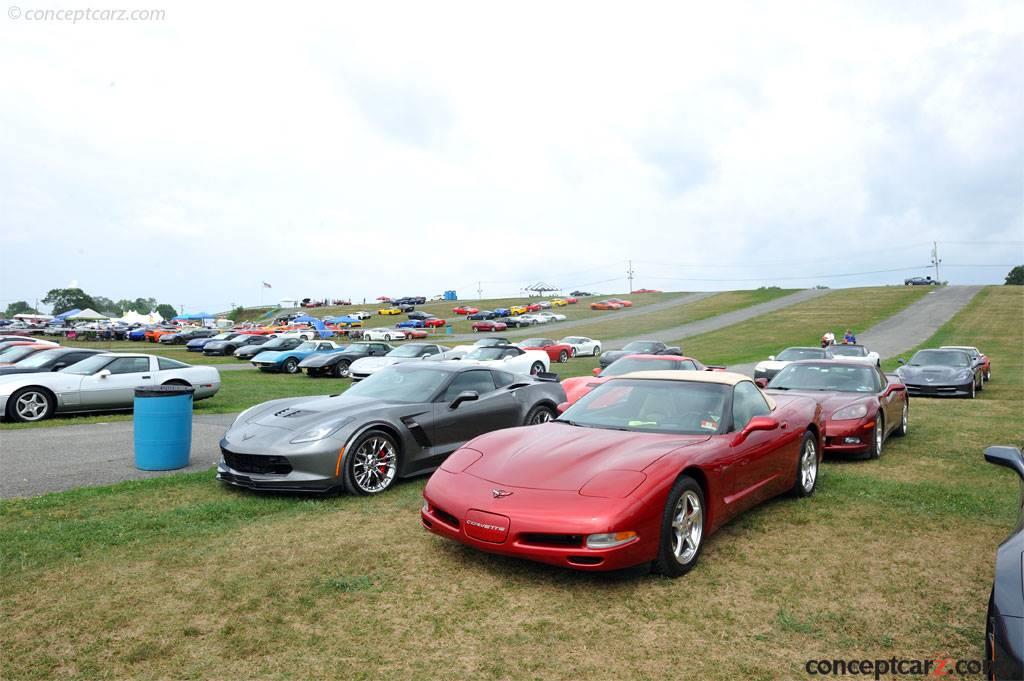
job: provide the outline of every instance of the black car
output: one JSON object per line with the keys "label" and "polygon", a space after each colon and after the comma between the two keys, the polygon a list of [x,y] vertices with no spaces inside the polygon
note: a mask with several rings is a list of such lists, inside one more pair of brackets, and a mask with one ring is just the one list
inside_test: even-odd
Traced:
{"label": "black car", "polygon": [[510,316],[504,318],[501,320],[508,328],[527,327],[538,324],[536,320],[525,319],[521,316]]}
{"label": "black car", "polygon": [[929,396],[959,396],[973,398],[984,388],[983,370],[981,365],[974,362],[968,351],[956,349],[927,349],[919,351],[912,356],[909,362],[899,359],[901,365],[896,372],[900,379],[906,386],[910,395]]}
{"label": "black car", "polygon": [[570,296],[575,297],[587,297],[597,295],[596,293],[589,292],[577,290],[570,292]]}
{"label": "black car", "polygon": [[326,376],[330,375],[337,378],[349,378],[351,363],[364,357],[383,356],[394,349],[391,345],[381,342],[361,342],[348,345],[342,352],[316,353],[308,356],[299,363],[299,370],[305,370],[310,377]]}
{"label": "black car", "polygon": [[985,450],[985,461],[1013,469],[1020,478],[1020,492],[1018,504],[1018,520],[1013,532],[1000,546],[997,551],[994,580],[986,618],[986,657],[990,666],[990,678],[1000,681],[1024,679],[1024,581],[1022,577],[1024,561],[1024,458],[1019,448],[1008,446],[993,446]]}
{"label": "black car", "polygon": [[231,354],[239,358],[238,352],[247,348],[257,349],[263,349],[260,347],[277,337],[272,334],[250,334],[240,338],[243,342]]}
{"label": "black car", "polygon": [[485,310],[481,310],[476,313],[467,316],[466,318],[469,320],[488,320],[495,319],[498,315],[493,311]]}
{"label": "black car", "polygon": [[908,286],[927,285],[939,285],[938,280],[934,280],[929,276],[924,277],[914,277],[905,279],[904,284]]}
{"label": "black car", "polygon": [[420,362],[395,365],[376,373],[340,394],[273,400],[246,410],[229,428],[220,443],[222,457],[217,469],[217,478],[227,484],[272,491],[321,492],[342,488],[351,493],[366,495],[387,491],[398,478],[427,474],[439,467],[447,456],[477,436],[501,429],[550,421],[566,394],[554,375],[524,376],[456,361]]}
{"label": "black car", "polygon": [[[222,340],[212,340],[202,346],[202,353],[208,356],[225,355],[223,356],[232,355],[238,349],[247,345],[250,345],[253,339],[258,338],[266,339],[268,337],[264,335],[242,333],[233,337]],[[257,344],[266,342],[264,339]]]}
{"label": "black car", "polygon": [[9,366],[0,367],[0,376],[13,374],[32,373],[38,373],[56,371],[72,365],[88,357],[106,351],[75,348],[67,348],[56,347],[37,352],[16,363]]}
{"label": "black car", "polygon": [[192,329],[178,333],[164,334],[157,340],[160,344],[183,345],[191,340],[207,338],[211,338],[219,333],[216,329]]}
{"label": "black car", "polygon": [[426,312],[420,311],[413,311],[407,315],[409,319],[414,320],[424,320],[431,319],[435,318],[435,315]]}
{"label": "black car", "polygon": [[265,351],[285,351],[293,349],[305,341],[301,338],[297,337],[290,337],[286,338],[275,338],[260,344],[252,344],[244,346],[235,351],[234,356],[239,359],[248,361],[261,352]]}
{"label": "black car", "polygon": [[659,341],[633,341],[625,346],[620,350],[605,351],[600,357],[599,363],[602,369],[608,366],[621,357],[632,354],[661,355],[682,355],[682,351],[680,347],[674,346],[668,346],[664,343]]}

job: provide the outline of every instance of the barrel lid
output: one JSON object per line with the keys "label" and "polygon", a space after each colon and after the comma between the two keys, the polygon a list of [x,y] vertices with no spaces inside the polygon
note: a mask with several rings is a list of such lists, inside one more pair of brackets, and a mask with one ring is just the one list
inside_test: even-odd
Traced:
{"label": "barrel lid", "polygon": [[172,385],[161,385],[157,386],[135,387],[134,394],[136,398],[163,397],[170,397],[193,394],[195,390],[192,386]]}

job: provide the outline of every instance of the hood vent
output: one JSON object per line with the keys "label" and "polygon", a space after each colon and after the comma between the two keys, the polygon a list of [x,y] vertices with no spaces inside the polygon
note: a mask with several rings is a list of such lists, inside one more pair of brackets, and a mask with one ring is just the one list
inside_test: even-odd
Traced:
{"label": "hood vent", "polygon": [[276,417],[281,418],[288,418],[318,413],[314,411],[290,408],[286,408],[272,414]]}

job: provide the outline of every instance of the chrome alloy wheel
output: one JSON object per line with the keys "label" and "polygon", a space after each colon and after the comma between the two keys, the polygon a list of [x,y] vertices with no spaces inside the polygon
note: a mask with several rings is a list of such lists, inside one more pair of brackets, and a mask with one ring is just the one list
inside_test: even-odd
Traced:
{"label": "chrome alloy wheel", "polygon": [[800,466],[801,485],[805,493],[809,493],[813,490],[816,479],[818,467],[817,448],[814,439],[810,438],[805,441],[804,449],[801,455]]}
{"label": "chrome alloy wheel", "polygon": [[29,391],[20,395],[16,401],[15,406],[15,411],[21,419],[28,422],[41,420],[46,414],[49,406],[48,396],[38,391]]}
{"label": "chrome alloy wheel", "polygon": [[904,402],[902,413],[901,422],[902,420],[901,427],[902,433],[905,435],[908,429],[909,420],[908,418],[909,412],[909,408],[907,402]]}
{"label": "chrome alloy wheel", "polygon": [[547,409],[539,409],[530,421],[530,425],[534,425],[544,423],[549,421],[553,418],[551,412]]}
{"label": "chrome alloy wheel", "polygon": [[372,437],[361,444],[355,453],[352,467],[353,475],[356,485],[364,492],[371,494],[383,491],[391,485],[397,473],[397,453],[394,446],[383,437]]}
{"label": "chrome alloy wheel", "polygon": [[686,490],[680,498],[674,510],[672,524],[673,533],[672,538],[672,551],[675,558],[680,564],[685,565],[692,561],[699,550],[703,529],[703,513],[700,500],[697,494],[690,490]]}
{"label": "chrome alloy wheel", "polygon": [[874,431],[875,449],[876,455],[881,455],[884,443],[884,424],[881,418],[877,418]]}

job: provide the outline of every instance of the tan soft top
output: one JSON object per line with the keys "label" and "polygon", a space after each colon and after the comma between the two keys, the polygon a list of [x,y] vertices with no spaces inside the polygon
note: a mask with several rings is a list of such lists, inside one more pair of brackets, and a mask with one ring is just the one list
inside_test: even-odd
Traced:
{"label": "tan soft top", "polygon": [[[743,381],[753,383],[752,379],[742,374],[731,372],[707,371],[690,371],[664,370],[662,371],[643,371],[633,372],[612,378],[611,382],[617,379],[632,379],[669,380],[683,382],[692,382],[711,383],[734,386]],[[762,393],[773,412],[776,408],[776,404],[772,397]]]}

